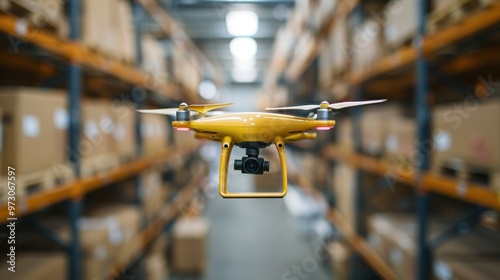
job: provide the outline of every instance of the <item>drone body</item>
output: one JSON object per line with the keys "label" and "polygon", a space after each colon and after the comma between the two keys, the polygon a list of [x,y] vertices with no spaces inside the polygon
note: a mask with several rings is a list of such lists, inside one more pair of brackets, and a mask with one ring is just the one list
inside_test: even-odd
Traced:
{"label": "drone body", "polygon": [[[318,108],[316,118],[306,118],[289,115],[259,112],[219,114],[214,116],[207,116],[208,111],[232,105],[228,103],[205,105],[188,105],[183,103],[177,108],[145,110],[139,110],[139,112],[148,113],[176,115],[176,120],[172,122],[172,126],[179,131],[194,131],[196,138],[221,142],[221,152],[219,172],[219,194],[225,198],[277,198],[284,197],[287,192],[287,173],[285,151],[285,142],[317,138],[313,130],[328,130],[335,126],[335,121],[331,119],[331,109],[335,109],[381,102],[386,100],[375,100],[377,101],[353,102],[346,102],[334,104],[323,102],[319,105],[310,105],[276,108],[269,108],[269,110],[286,110],[291,109],[310,110]],[[260,149],[266,148],[273,143],[278,151],[282,173],[282,188],[280,192],[234,193],[228,191],[227,184],[227,175],[231,151],[235,145],[246,150],[247,157],[235,160],[234,169],[246,174],[262,174],[269,170],[269,163],[262,158],[258,158]],[[191,111],[204,117],[197,119],[191,119]]]}

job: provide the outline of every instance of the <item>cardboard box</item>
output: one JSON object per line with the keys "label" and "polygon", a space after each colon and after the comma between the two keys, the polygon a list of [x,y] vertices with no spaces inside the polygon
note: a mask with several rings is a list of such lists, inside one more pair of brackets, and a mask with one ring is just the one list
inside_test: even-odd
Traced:
{"label": "cardboard box", "polygon": [[387,105],[373,106],[369,108],[363,108],[363,112],[361,118],[361,137],[362,151],[370,155],[377,156],[383,155],[384,151],[388,127],[388,121],[392,118],[400,118],[401,114],[398,106],[390,104],[392,105]]}
{"label": "cardboard box", "polygon": [[113,133],[114,129],[113,114],[111,102],[100,100],[84,99],[82,103],[82,130],[79,153],[82,159],[89,158],[96,156],[101,156],[113,153],[114,138]]}
{"label": "cardboard box", "polygon": [[472,231],[456,237],[443,244],[435,252],[435,257],[433,267],[434,275],[434,279],[497,279],[499,274],[498,267],[500,260],[500,238],[497,232],[480,227],[475,227]]}
{"label": "cardboard box", "polygon": [[385,19],[381,17],[377,17],[377,21],[384,23],[385,21],[385,41],[388,46],[392,48],[396,48],[399,47],[407,41],[412,39],[417,29],[417,11],[416,13],[417,4],[417,0],[393,0],[386,5],[386,9],[383,11]]}
{"label": "cardboard box", "polygon": [[351,52],[351,47],[349,26],[347,22],[341,22],[335,25],[332,31],[329,41],[329,48],[331,52],[332,64],[333,69],[332,70],[334,75],[337,75],[343,72],[348,70],[350,62],[352,58]]}
{"label": "cardboard box", "polygon": [[144,208],[147,219],[151,220],[157,217],[161,212],[166,203],[167,199],[167,193],[165,188],[163,187],[162,176],[161,172],[157,170],[150,170],[143,173],[142,178],[142,182],[143,186],[142,193]]}
{"label": "cardboard box", "polygon": [[82,42],[87,46],[110,57],[132,63],[135,59],[135,33],[133,24],[132,11],[128,2],[121,0],[110,0],[106,1],[92,0],[87,0],[82,3],[83,14],[82,12]]}
{"label": "cardboard box", "polygon": [[143,138],[144,148],[144,154],[147,156],[153,156],[163,152],[166,150],[169,137],[168,132],[167,125],[169,125],[165,116],[149,114],[143,114],[142,119],[141,133]]}
{"label": "cardboard box", "polygon": [[[480,172],[497,178],[497,182],[500,182],[499,174],[500,170],[500,151],[497,144],[500,143],[500,128],[497,124],[500,117],[500,100],[493,99],[480,104],[453,104],[440,106],[435,109],[432,116],[434,146],[432,164],[432,168],[435,170],[445,167],[456,169],[457,171],[474,172]],[[490,178],[491,183],[495,178]]]}
{"label": "cardboard box", "polygon": [[142,40],[142,54],[143,58],[142,67],[156,82],[162,81],[166,81],[167,77],[167,67],[164,47],[162,45],[157,39],[150,35],[143,35]]}
{"label": "cardboard box", "polygon": [[135,124],[136,112],[134,107],[132,103],[114,102],[111,104],[112,108],[114,127],[113,134],[114,142],[113,146],[115,151],[120,157],[125,158],[134,158],[136,151],[136,145]]}
{"label": "cardboard box", "polygon": [[172,269],[177,272],[182,273],[204,273],[207,266],[207,241],[209,229],[209,226],[207,221],[201,218],[197,218],[193,219],[186,219],[180,220],[175,224],[173,234],[173,258],[172,262],[173,264]]}
{"label": "cardboard box", "polygon": [[333,172],[333,181],[334,183],[333,188],[337,208],[345,217],[353,225],[355,220],[356,211],[359,211],[355,208],[354,197],[354,191],[355,169],[348,165],[339,162],[335,166]]}
{"label": "cardboard box", "polygon": [[382,26],[375,19],[367,19],[360,28],[355,29],[351,45],[352,71],[359,73],[362,73],[368,69],[384,55],[383,36]]}
{"label": "cardboard box", "polygon": [[118,262],[121,263],[130,263],[137,255],[141,249],[141,241],[137,236],[140,226],[140,211],[134,206],[115,204],[104,205],[91,210],[81,222],[82,231],[82,235],[88,235],[86,244],[81,246],[88,251],[93,249],[92,255],[86,252],[84,260],[85,275],[86,279],[91,279],[97,275],[108,275],[110,267]]}
{"label": "cardboard box", "polygon": [[46,169],[51,170],[52,166],[65,162],[66,156],[68,119],[66,95],[61,91],[35,88],[19,87],[0,88],[0,109],[3,113],[3,131],[2,148],[0,152],[0,157],[2,158],[1,175],[6,175],[7,166],[14,166],[18,175]]}
{"label": "cardboard box", "polygon": [[343,280],[350,279],[351,264],[352,262],[351,257],[352,259],[352,250],[345,244],[339,241],[335,241],[328,244],[328,251],[330,255],[331,260],[331,264],[334,273],[336,277],[335,279],[339,279]]}
{"label": "cardboard box", "polygon": [[465,259],[461,258],[454,258],[439,258],[434,262],[433,271],[433,279],[439,280],[462,279],[471,279],[484,280],[497,279],[499,275],[498,265],[500,261],[500,258],[490,258],[486,259],[482,258],[469,258]]}
{"label": "cardboard box", "polygon": [[385,139],[385,157],[391,161],[398,164],[405,164],[409,167],[416,165],[415,158],[416,158],[417,136],[416,127],[417,121],[413,118],[407,118],[400,115],[393,117],[387,119],[387,129]]}
{"label": "cardboard box", "polygon": [[32,280],[43,280],[48,279],[59,280],[63,280],[67,279],[68,274],[67,270],[68,266],[68,257],[64,252],[61,251],[57,252],[16,252],[16,259],[15,272],[12,272],[7,269],[11,266],[6,262],[2,262],[0,265],[0,279],[23,280],[27,279]]}
{"label": "cardboard box", "polygon": [[168,279],[168,272],[166,262],[167,264],[164,254],[160,254],[156,253],[155,254],[151,254],[146,257],[145,262],[145,279],[148,280],[164,280]]}
{"label": "cardboard box", "polygon": [[354,134],[353,135],[352,121],[350,117],[344,117],[337,122],[335,127],[336,135],[336,147],[342,151],[347,152],[354,152],[354,142],[353,138]]}

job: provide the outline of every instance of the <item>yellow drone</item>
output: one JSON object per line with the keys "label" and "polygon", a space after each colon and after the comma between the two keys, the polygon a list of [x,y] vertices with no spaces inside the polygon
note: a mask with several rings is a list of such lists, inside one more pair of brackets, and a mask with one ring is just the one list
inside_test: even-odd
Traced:
{"label": "yellow drone", "polygon": [[[374,100],[372,101],[358,101],[330,104],[324,100],[320,105],[308,105],[274,108],[266,108],[266,110],[309,110],[318,109],[314,116],[306,118],[281,114],[257,112],[242,113],[210,112],[209,111],[231,105],[233,103],[228,103],[197,105],[188,105],[182,102],[178,108],[138,110],[140,112],[167,115],[175,115],[176,119],[171,125],[178,131],[188,131],[193,130],[196,138],[222,142],[222,147],[219,172],[219,194],[225,198],[280,198],[285,196],[287,192],[287,174],[285,152],[285,142],[316,138],[316,134],[310,130],[328,130],[335,126],[335,122],[332,118],[331,110],[383,102],[387,100]],[[246,174],[262,174],[269,171],[269,162],[259,157],[259,150],[265,148],[272,144],[276,146],[279,156],[282,173],[282,192],[230,193],[227,188],[227,174],[230,155],[234,145],[246,149],[246,157],[234,161],[234,169]],[[190,119],[197,115],[202,118]]]}

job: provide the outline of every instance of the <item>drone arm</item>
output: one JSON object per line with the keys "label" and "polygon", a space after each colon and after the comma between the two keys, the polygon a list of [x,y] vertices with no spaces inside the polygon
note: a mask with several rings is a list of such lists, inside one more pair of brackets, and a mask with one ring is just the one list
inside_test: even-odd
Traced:
{"label": "drone arm", "polygon": [[316,133],[303,133],[299,134],[296,134],[285,137],[286,141],[296,141],[310,139],[314,139],[318,136],[317,135]]}

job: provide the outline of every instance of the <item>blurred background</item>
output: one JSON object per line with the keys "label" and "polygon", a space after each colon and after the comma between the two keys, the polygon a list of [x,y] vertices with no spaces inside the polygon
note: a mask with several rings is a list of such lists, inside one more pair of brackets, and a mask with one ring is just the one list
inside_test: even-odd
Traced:
{"label": "blurred background", "polygon": [[[238,279],[315,279],[500,279],[500,99],[500,1],[494,0],[206,0],[0,0],[0,279],[200,279],[211,280]],[[386,103],[335,111],[336,128],[318,133],[318,139],[286,144],[289,192],[284,199],[222,199],[218,192],[220,144],[196,140],[191,132],[173,131],[170,116],[137,114],[135,109],[176,108],[182,101],[188,104],[234,102],[226,111],[261,111],[273,107],[388,98]],[[257,192],[281,190],[282,182],[277,153],[271,145],[260,154],[271,163],[270,173],[250,176],[230,169],[228,177],[230,191]],[[280,112],[305,117],[315,111],[284,111]],[[230,162],[245,155],[244,149],[235,148]]]}

